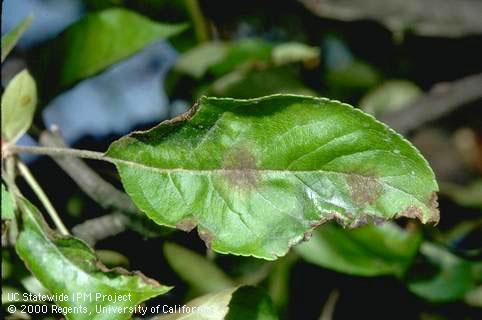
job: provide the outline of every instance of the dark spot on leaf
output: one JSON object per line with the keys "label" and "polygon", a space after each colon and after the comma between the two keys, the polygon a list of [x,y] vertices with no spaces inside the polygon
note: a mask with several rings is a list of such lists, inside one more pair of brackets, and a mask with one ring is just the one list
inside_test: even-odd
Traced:
{"label": "dark spot on leaf", "polygon": [[205,243],[208,249],[209,248],[210,250],[212,243],[213,239],[214,241],[214,236],[208,231],[207,230],[198,228],[198,232],[199,236]]}
{"label": "dark spot on leaf", "polygon": [[427,204],[430,210],[431,214],[431,215],[428,221],[426,222],[438,224],[436,223],[438,223],[440,219],[440,215],[438,207],[438,196],[436,192],[433,192],[430,197]]}
{"label": "dark spot on leaf", "polygon": [[183,219],[176,224],[176,228],[186,232],[190,232],[191,231],[197,226],[198,222],[199,221],[195,218],[190,217],[192,218],[187,218]]}
{"label": "dark spot on leaf", "polygon": [[257,184],[257,180],[256,159],[250,150],[246,147],[236,147],[226,153],[223,162],[223,171],[225,176],[230,183],[235,186],[244,187],[253,187]]}
{"label": "dark spot on leaf", "polygon": [[379,198],[383,191],[383,187],[378,180],[374,177],[357,175],[355,174],[349,174],[346,179],[350,188],[351,196],[354,202],[359,205],[366,204],[373,204]]}
{"label": "dark spot on leaf", "polygon": [[22,96],[20,100],[20,105],[24,107],[28,106],[31,102],[32,101],[32,97],[28,95],[24,95],[26,96]]}

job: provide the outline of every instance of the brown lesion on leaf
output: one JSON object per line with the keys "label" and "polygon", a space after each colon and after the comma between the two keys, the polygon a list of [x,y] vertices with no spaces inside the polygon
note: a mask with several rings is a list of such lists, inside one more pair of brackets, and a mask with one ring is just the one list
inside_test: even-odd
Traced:
{"label": "brown lesion on leaf", "polygon": [[199,236],[205,243],[207,247],[207,248],[211,249],[212,243],[212,242],[214,239],[214,237],[208,230],[204,229],[198,228],[198,232]]}
{"label": "brown lesion on leaf", "polygon": [[432,192],[429,199],[427,204],[430,211],[431,215],[428,221],[426,222],[431,223],[438,224],[438,223],[440,219],[440,213],[438,207],[439,206],[438,201],[438,196],[436,192]]}
{"label": "brown lesion on leaf", "polygon": [[223,174],[229,183],[235,186],[252,188],[256,186],[258,178],[256,159],[252,152],[245,146],[237,146],[227,152],[224,157],[223,162],[223,168],[222,170]]}
{"label": "brown lesion on leaf", "polygon": [[28,106],[32,101],[32,97],[29,95],[25,95],[21,97],[20,101],[20,105],[24,107]]}
{"label": "brown lesion on leaf", "polygon": [[117,275],[130,277],[134,277],[136,276],[140,278],[144,283],[153,287],[159,287],[162,285],[157,281],[144,275],[142,272],[138,271],[129,271],[121,267],[120,267],[109,268],[103,264],[100,260],[96,260],[95,263],[95,267],[100,271],[104,273],[113,273]]}
{"label": "brown lesion on leaf", "polygon": [[181,220],[176,224],[176,228],[183,231],[188,232],[192,231],[198,224],[198,220],[197,219],[193,217],[188,217],[190,218],[185,218]]}
{"label": "brown lesion on leaf", "polygon": [[365,176],[354,174],[349,174],[346,179],[350,189],[351,197],[355,203],[359,205],[368,204],[374,204],[383,192],[383,187],[376,177],[370,176]]}
{"label": "brown lesion on leaf", "polygon": [[175,117],[171,119],[166,120],[160,123],[160,125],[165,124],[175,124],[180,122],[184,122],[190,120],[198,110],[200,106],[198,101],[192,107],[185,112],[180,114]]}

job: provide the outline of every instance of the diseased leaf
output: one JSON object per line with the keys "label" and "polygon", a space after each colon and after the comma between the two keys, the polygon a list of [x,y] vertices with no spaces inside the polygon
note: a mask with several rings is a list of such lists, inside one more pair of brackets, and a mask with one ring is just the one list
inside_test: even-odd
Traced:
{"label": "diseased leaf", "polygon": [[421,246],[421,252],[427,260],[435,269],[430,275],[425,272],[425,276],[420,278],[420,272],[414,272],[413,276],[410,276],[408,280],[408,287],[413,293],[430,301],[437,302],[448,302],[463,298],[466,293],[475,288],[476,281],[482,281],[482,263],[477,264],[459,257],[440,246],[426,242]]}
{"label": "diseased leaf", "polygon": [[56,76],[60,87],[65,88],[84,78],[94,75],[109,66],[131,55],[157,40],[163,39],[177,34],[184,30],[186,26],[181,24],[165,24],[152,21],[136,13],[120,8],[115,8],[89,14],[70,27],[41,52],[44,56],[42,65],[39,66],[39,73],[49,69],[49,76]]}
{"label": "diseased leaf", "polygon": [[2,138],[5,138],[9,143],[13,143],[21,137],[30,127],[34,116],[37,102],[37,88],[34,80],[27,70],[24,70],[19,73],[9,82],[1,99],[1,126]]}
{"label": "diseased leaf", "polygon": [[113,143],[106,154],[116,163],[126,190],[138,207],[157,223],[187,231],[198,227],[198,233],[208,246],[218,252],[274,259],[285,254],[291,246],[301,241],[305,235],[319,225],[335,218],[343,226],[355,227],[365,223],[402,217],[418,218],[423,222],[437,222],[439,218],[435,191],[439,190],[433,173],[426,161],[410,143],[374,118],[346,104],[326,99],[289,95],[274,95],[257,99],[241,100],[204,97],[187,113],[145,132],[135,132]]}
{"label": "diseased leaf", "polygon": [[156,320],[227,320],[273,320],[278,319],[270,299],[262,290],[254,287],[245,286],[240,288],[233,288],[199,297],[186,304],[185,310],[177,313],[156,317]]}
{"label": "diseased leaf", "polygon": [[[66,294],[70,297],[65,301],[55,301],[58,305],[65,308],[83,306],[87,308],[86,313],[78,312],[65,312],[66,319],[73,320],[115,320],[130,319],[135,306],[147,299],[154,297],[169,291],[169,287],[163,286],[139,273],[130,273],[121,268],[109,269],[100,263],[92,249],[83,242],[73,237],[67,237],[58,235],[47,226],[37,209],[25,199],[18,198],[18,203],[24,221],[16,243],[16,250],[18,254],[32,273],[51,294]],[[106,296],[130,295],[129,301],[107,301]],[[92,295],[92,299],[72,299],[73,295],[80,294]],[[123,308],[110,313],[105,311],[99,312],[99,308]],[[98,295],[104,296],[104,299],[97,300]]]}
{"label": "diseased leaf", "polygon": [[182,279],[186,281],[189,285],[199,293],[203,294],[220,291],[227,288],[233,287],[235,284],[225,273],[212,262],[198,254],[173,243],[166,243],[164,246],[164,253],[170,265]]}
{"label": "diseased leaf", "polygon": [[12,196],[6,189],[3,183],[2,182],[1,189],[1,220],[9,220],[14,219],[15,215],[14,208],[14,204]]}
{"label": "diseased leaf", "polygon": [[385,223],[379,226],[372,225],[353,230],[344,230],[335,224],[327,224],[320,227],[309,241],[296,247],[296,252],[307,261],[326,268],[353,275],[364,276],[394,275],[402,276],[416,255],[422,240],[421,234],[415,231],[411,232],[405,231],[393,223]]}
{"label": "diseased leaf", "polygon": [[23,34],[32,22],[33,18],[32,16],[29,16],[24,19],[13,29],[2,37],[1,42],[1,61],[2,63],[14,47]]}

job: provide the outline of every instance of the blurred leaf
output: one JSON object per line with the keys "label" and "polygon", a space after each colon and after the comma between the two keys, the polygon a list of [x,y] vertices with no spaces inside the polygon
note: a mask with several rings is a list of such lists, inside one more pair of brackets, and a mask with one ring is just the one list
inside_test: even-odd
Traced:
{"label": "blurred leaf", "polygon": [[273,61],[276,65],[280,65],[292,63],[297,62],[303,62],[308,65],[315,65],[315,66],[319,63],[320,51],[319,47],[313,47],[302,43],[292,42],[287,42],[275,46],[272,52],[272,57]]}
{"label": "blurred leaf", "polygon": [[422,239],[420,232],[409,232],[402,229],[393,223],[385,223],[379,226],[371,225],[352,230],[345,230],[334,224],[327,224],[320,227],[314,234],[311,240],[296,247],[296,252],[307,261],[326,268],[341,272],[359,276],[402,275],[409,266],[416,255]]}
{"label": "blurred leaf", "polygon": [[29,16],[24,19],[13,29],[9,32],[2,36],[1,43],[1,61],[2,63],[11,51],[15,46],[23,34],[32,22],[34,16]]}
{"label": "blurred leaf", "polygon": [[441,193],[450,197],[454,201],[461,206],[477,208],[482,209],[482,179],[479,179],[466,186],[459,185],[451,183],[441,183]]}
{"label": "blurred leaf", "polygon": [[316,96],[316,93],[304,85],[299,79],[294,71],[285,67],[280,67],[260,70],[253,67],[251,68],[236,70],[223,76],[215,81],[211,86],[209,90],[210,95],[221,97],[248,98],[254,98],[278,93],[293,94]]}
{"label": "blurred leaf", "polygon": [[128,268],[129,266],[129,261],[127,257],[118,252],[110,250],[95,250],[95,253],[99,259],[106,267],[110,268],[119,267]]}
{"label": "blurred leaf", "polygon": [[336,95],[341,96],[357,95],[365,92],[373,88],[380,82],[381,78],[380,73],[371,66],[363,62],[357,60],[337,68],[327,70],[325,77],[326,86],[331,90],[335,92]]}
{"label": "blurred leaf", "polygon": [[10,220],[15,218],[15,209],[13,199],[11,194],[6,189],[6,188],[2,182],[1,189],[1,220]]}
{"label": "blurred leaf", "polygon": [[[70,299],[66,301],[55,301],[61,307],[78,307],[82,305],[87,307],[88,311],[92,311],[92,315],[80,313],[70,313],[65,315],[67,319],[72,320],[86,319],[90,320],[107,319],[114,320],[129,319],[135,306],[145,300],[166,292],[171,288],[160,285],[155,281],[137,273],[130,273],[122,269],[108,269],[99,262],[92,249],[78,239],[68,236],[60,236],[48,227],[36,208],[25,199],[19,198],[17,202],[22,213],[23,224],[16,243],[17,252],[33,275],[48,289],[51,294],[66,294],[70,296],[79,292],[93,295],[100,294],[111,296],[118,294],[131,294],[131,301],[124,301],[110,302],[106,300],[102,301],[81,301]],[[127,313],[108,314],[104,313],[96,313],[95,305],[105,307],[127,307]]]}
{"label": "blurred leaf", "polygon": [[250,100],[240,100],[203,97],[189,112],[146,131],[130,134],[112,143],[106,153],[117,166],[125,189],[138,207],[157,223],[187,231],[197,228],[201,237],[215,252],[248,255],[271,260],[286,254],[290,247],[302,240],[307,232],[328,220],[335,219],[344,225],[354,227],[364,223],[401,217],[419,218],[423,223],[439,221],[435,192],[438,188],[434,175],[426,161],[410,143],[392,130],[372,117],[348,105],[328,99],[289,95],[274,95]]}
{"label": "blurred leaf", "polygon": [[366,94],[360,102],[360,108],[366,112],[377,116],[387,112],[398,110],[406,106],[419,97],[422,93],[421,89],[411,82],[403,80],[390,80],[383,83],[378,87]]}
{"label": "blurred leaf", "polygon": [[275,264],[270,273],[268,288],[269,294],[272,299],[274,304],[278,309],[282,309],[288,305],[290,294],[290,273],[293,265],[299,258],[293,254],[289,254],[277,260]]}
{"label": "blurred leaf", "polygon": [[222,60],[227,53],[228,47],[225,43],[219,42],[205,42],[184,53],[177,61],[174,67],[174,70],[191,76],[195,78],[201,78],[209,68]]}
{"label": "blurred leaf", "polygon": [[213,73],[217,76],[225,74],[237,69],[242,68],[248,63],[251,64],[266,64],[270,62],[273,48],[273,44],[260,39],[251,38],[253,39],[243,39],[231,43],[230,47],[223,60],[211,67]]}
{"label": "blurred leaf", "polygon": [[278,319],[275,312],[269,297],[261,289],[246,286],[241,288],[227,289],[220,292],[206,295],[193,300],[186,304],[186,312],[161,316],[154,318],[157,320],[176,320],[178,319],[189,320],[273,320]]}
{"label": "blurred leaf", "polygon": [[4,285],[2,285],[2,305],[10,304],[11,301],[9,297],[13,296],[14,294],[21,295],[22,293],[21,291],[16,288],[10,286]]}
{"label": "blurred leaf", "polygon": [[449,1],[443,0],[366,0],[362,1],[354,0],[325,0],[321,1],[313,0],[298,0],[316,15],[327,18],[345,21],[366,20],[374,20],[381,23],[394,32],[398,33],[409,30],[421,35],[454,37],[482,33],[482,22],[480,18],[480,12],[482,12],[482,3],[478,1],[466,0]]}
{"label": "blurred leaf", "polygon": [[164,254],[173,270],[195,290],[199,293],[202,294],[214,292],[235,286],[234,285],[233,281],[219,268],[213,262],[198,254],[173,243],[166,243],[164,246]]}
{"label": "blurred leaf", "polygon": [[[155,22],[133,12],[119,8],[113,8],[102,11],[88,14],[83,18],[71,26],[42,51],[43,57],[42,63],[37,72],[44,72],[49,69],[49,78],[56,75],[57,79],[46,81],[50,83],[56,83],[62,88],[68,87],[80,80],[95,74],[115,63],[130,56],[153,42],[170,37],[179,33],[186,29],[186,24],[167,24]],[[50,88],[45,88],[51,93],[57,90]]]}
{"label": "blurred leaf", "polygon": [[408,278],[408,288],[417,295],[430,301],[437,302],[447,302],[461,299],[469,290],[473,289],[476,281],[481,279],[481,274],[477,275],[475,270],[480,270],[480,267],[477,268],[476,264],[458,257],[442,247],[431,243],[426,242],[421,247],[421,252],[429,264],[436,268],[435,274],[425,274],[415,270],[413,275]]}
{"label": "blurred leaf", "polygon": [[37,90],[35,82],[27,70],[24,70],[17,74],[8,84],[2,96],[1,103],[1,116],[2,138],[4,138],[10,143],[14,143],[30,128],[34,115],[37,102]]}
{"label": "blurred leaf", "polygon": [[464,300],[468,305],[481,308],[482,306],[482,284],[477,287],[469,291],[465,294]]}

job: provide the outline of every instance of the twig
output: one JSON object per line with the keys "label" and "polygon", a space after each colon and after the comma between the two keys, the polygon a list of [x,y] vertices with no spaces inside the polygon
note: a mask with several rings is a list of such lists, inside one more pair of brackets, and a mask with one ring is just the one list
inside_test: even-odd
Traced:
{"label": "twig", "polygon": [[114,236],[126,230],[126,226],[129,222],[129,218],[123,214],[119,212],[114,212],[114,213],[91,219],[87,220],[71,229],[73,234],[82,239],[92,246],[97,242],[108,237]]}
{"label": "twig", "polygon": [[106,156],[102,153],[88,150],[75,149],[67,148],[45,147],[31,146],[9,145],[7,149],[7,153],[12,153],[17,154],[22,153],[40,155],[46,155],[54,157],[63,156],[73,156],[81,158],[96,160],[111,162],[115,162],[111,158]]}
{"label": "twig", "polygon": [[196,39],[197,39],[199,43],[205,42],[209,40],[209,33],[205,18],[202,13],[198,0],[185,0],[187,10],[190,16],[194,26],[194,30],[196,35]]}
{"label": "twig", "polygon": [[442,84],[437,85],[434,89],[427,94],[423,96],[410,106],[393,112],[388,113],[382,116],[380,120],[388,124],[400,133],[405,134],[429,122],[439,118],[449,113],[457,108],[478,100],[482,98],[482,74],[475,74],[450,83]]}
{"label": "twig", "polygon": [[[139,213],[137,208],[126,194],[120,191],[100,177],[97,173],[85,164],[85,162],[75,157],[56,154],[53,159],[74,181],[90,198],[105,208],[112,208],[116,210],[133,213]],[[53,148],[62,149],[67,147],[59,133],[54,131],[53,133],[45,132],[41,134],[39,139],[40,143],[50,149]]]}
{"label": "twig", "polygon": [[321,314],[319,320],[332,320],[333,318],[335,307],[338,300],[340,294],[338,290],[334,288],[330,293],[328,297],[327,301],[326,301]]}
{"label": "twig", "polygon": [[55,209],[46,195],[36,180],[31,173],[27,166],[25,166],[22,162],[18,162],[17,165],[19,171],[29,185],[42,203],[48,213],[52,219],[57,228],[63,235],[69,235],[69,232],[63,223]]}

